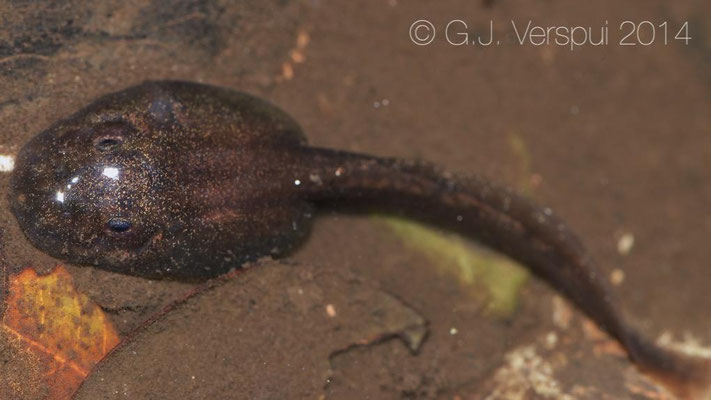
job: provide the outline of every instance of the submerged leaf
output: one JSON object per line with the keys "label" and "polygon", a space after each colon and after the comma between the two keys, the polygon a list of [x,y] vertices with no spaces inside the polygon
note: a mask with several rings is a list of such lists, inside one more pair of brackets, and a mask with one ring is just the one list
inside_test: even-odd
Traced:
{"label": "submerged leaf", "polygon": [[434,265],[441,270],[455,275],[461,282],[478,290],[483,286],[487,290],[488,310],[497,316],[508,316],[517,308],[519,291],[528,276],[528,272],[513,261],[489,251],[475,247],[470,243],[461,238],[454,235],[446,235],[439,231],[411,221],[392,217],[386,217],[385,221],[407,245],[429,257]]}
{"label": "submerged leaf", "polygon": [[92,367],[111,349],[119,342],[117,333],[100,308],[85,295],[78,292],[74,287],[72,278],[65,268],[58,266],[49,275],[39,276],[33,269],[28,268],[10,278],[6,309],[1,325],[3,330],[18,340],[19,346],[39,360],[48,390],[47,399],[67,399],[88,374]]}

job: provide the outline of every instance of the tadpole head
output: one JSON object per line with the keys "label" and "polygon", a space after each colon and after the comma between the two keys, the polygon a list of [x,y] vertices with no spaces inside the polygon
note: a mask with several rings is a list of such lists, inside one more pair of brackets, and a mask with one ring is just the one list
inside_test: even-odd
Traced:
{"label": "tadpole head", "polygon": [[156,167],[144,153],[141,147],[141,131],[129,122],[119,120],[83,125],[70,121],[62,122],[36,136],[19,153],[10,186],[10,205],[24,232],[35,246],[56,257],[79,263],[110,263],[138,256],[157,231],[159,224],[151,213],[159,207],[155,190],[161,186]]}
{"label": "tadpole head", "polygon": [[304,230],[293,228],[302,225],[309,206],[285,191],[282,182],[289,169],[283,164],[291,148],[298,148],[304,139],[296,123],[276,107],[246,94],[191,82],[160,81],[145,83],[102,97],[65,119],[57,122],[27,142],[18,154],[8,196],[11,208],[26,236],[34,246],[55,257],[77,264],[87,264],[122,273],[152,277],[189,278],[214,276],[251,259],[288,248]]}

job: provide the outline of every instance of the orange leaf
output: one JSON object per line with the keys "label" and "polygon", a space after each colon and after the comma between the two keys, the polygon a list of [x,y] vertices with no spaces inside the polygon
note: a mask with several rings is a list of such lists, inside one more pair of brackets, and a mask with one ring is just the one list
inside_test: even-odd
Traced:
{"label": "orange leaf", "polygon": [[117,333],[100,308],[85,295],[77,292],[73,284],[73,279],[65,268],[58,266],[49,275],[39,276],[32,268],[27,268],[18,274],[10,278],[6,310],[1,325],[4,330],[17,338],[23,348],[37,357],[41,361],[49,394],[47,399],[67,399],[81,383],[95,364],[120,341]]}

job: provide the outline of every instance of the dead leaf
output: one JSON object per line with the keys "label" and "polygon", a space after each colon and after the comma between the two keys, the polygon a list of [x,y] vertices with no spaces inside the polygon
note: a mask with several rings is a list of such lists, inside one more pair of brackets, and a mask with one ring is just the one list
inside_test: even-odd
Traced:
{"label": "dead leaf", "polygon": [[95,364],[120,341],[117,333],[100,308],[85,295],[76,291],[72,277],[64,267],[58,266],[49,275],[39,276],[32,268],[27,268],[18,274],[10,277],[6,308],[1,327],[10,335],[17,339],[21,347],[39,360],[48,390],[47,399],[68,399],[81,383]]}

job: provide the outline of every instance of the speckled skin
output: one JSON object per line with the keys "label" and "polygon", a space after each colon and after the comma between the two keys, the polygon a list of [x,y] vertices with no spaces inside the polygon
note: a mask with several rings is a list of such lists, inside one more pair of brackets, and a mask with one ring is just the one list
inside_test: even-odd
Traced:
{"label": "speckled skin", "polygon": [[[31,242],[53,256],[81,264],[93,264],[109,270],[152,277],[164,276],[185,278],[217,275],[254,257],[284,250],[302,234],[300,226],[310,213],[310,205],[303,199],[285,202],[281,199],[294,195],[290,185],[286,194],[284,180],[289,171],[278,161],[283,153],[302,145],[304,138],[297,124],[288,116],[274,107],[245,94],[191,83],[169,82],[149,82],[102,98],[33,138],[19,153],[11,184],[10,205]],[[130,222],[130,228],[122,232],[113,230],[108,224],[113,219]]]}
{"label": "speckled skin", "polygon": [[308,147],[299,126],[283,111],[257,98],[230,90],[188,82],[149,82],[103,97],[35,137],[19,153],[9,195],[11,207],[30,242],[53,256],[78,264],[90,264],[108,270],[154,278],[201,279],[212,277],[260,256],[282,254],[298,243],[307,231],[313,207],[320,204],[375,209],[397,213],[467,234],[527,265],[573,301],[629,349],[630,355],[643,365],[685,376],[693,373],[685,360],[672,356],[644,340],[624,323],[594,262],[575,235],[549,209],[538,206],[510,190],[478,177],[459,178],[427,164]]}

